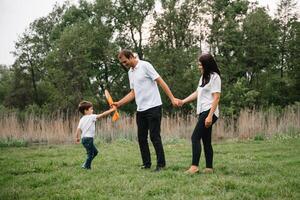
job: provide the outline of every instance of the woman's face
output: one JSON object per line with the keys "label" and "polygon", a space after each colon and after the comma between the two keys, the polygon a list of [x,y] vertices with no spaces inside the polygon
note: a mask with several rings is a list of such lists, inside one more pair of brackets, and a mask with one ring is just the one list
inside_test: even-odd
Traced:
{"label": "woman's face", "polygon": [[203,67],[201,62],[199,62],[198,65],[200,71],[203,75]]}

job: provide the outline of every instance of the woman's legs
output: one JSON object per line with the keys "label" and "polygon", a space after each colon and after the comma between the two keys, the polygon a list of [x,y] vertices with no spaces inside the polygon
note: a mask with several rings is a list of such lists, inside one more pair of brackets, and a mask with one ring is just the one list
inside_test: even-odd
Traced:
{"label": "woman's legs", "polygon": [[[208,128],[205,127],[205,120],[209,112],[209,110],[204,112],[200,113],[198,121],[194,130],[191,138],[192,142],[192,166],[190,169],[195,168],[198,172],[198,167],[201,154],[201,144],[200,140],[202,139],[205,154],[206,162],[206,167],[208,168],[212,168],[213,166],[213,149],[211,144],[211,140],[212,126]],[[214,114],[213,117],[213,124],[216,122],[217,118]]]}
{"label": "woman's legs", "polygon": [[213,150],[211,140],[212,130],[212,126],[217,120],[218,118],[214,115],[213,114],[213,119],[212,124],[209,128],[204,127],[203,132],[205,133],[202,136],[202,140],[204,148],[205,157],[206,161],[206,168],[213,168]]}

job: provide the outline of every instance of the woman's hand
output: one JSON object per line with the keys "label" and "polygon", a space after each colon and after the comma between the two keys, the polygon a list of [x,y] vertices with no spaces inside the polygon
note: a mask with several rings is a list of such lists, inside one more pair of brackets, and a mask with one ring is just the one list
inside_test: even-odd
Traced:
{"label": "woman's hand", "polygon": [[205,127],[208,128],[212,125],[212,116],[208,115],[206,119],[205,120]]}
{"label": "woman's hand", "polygon": [[184,105],[184,101],[180,99],[178,99],[178,106],[181,107]]}

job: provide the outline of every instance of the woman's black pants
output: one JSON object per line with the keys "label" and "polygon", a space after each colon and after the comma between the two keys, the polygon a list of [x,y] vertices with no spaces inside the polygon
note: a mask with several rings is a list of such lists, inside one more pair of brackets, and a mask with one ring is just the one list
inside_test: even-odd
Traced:
{"label": "woman's black pants", "polygon": [[200,157],[201,153],[201,143],[200,141],[202,140],[204,148],[205,157],[206,161],[206,168],[213,168],[213,150],[211,142],[212,129],[212,125],[217,121],[218,118],[214,115],[213,114],[212,124],[209,128],[205,128],[205,119],[206,119],[208,115],[210,110],[203,112],[199,114],[199,118],[191,138],[192,144],[192,165],[198,166],[199,164]]}

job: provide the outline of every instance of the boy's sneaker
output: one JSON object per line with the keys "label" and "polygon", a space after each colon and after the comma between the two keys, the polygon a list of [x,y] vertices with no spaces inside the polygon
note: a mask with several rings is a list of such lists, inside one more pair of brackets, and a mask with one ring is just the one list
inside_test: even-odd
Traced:
{"label": "boy's sneaker", "polygon": [[80,167],[83,169],[90,170],[91,168],[89,166],[89,168],[84,165],[86,164],[84,164]]}

